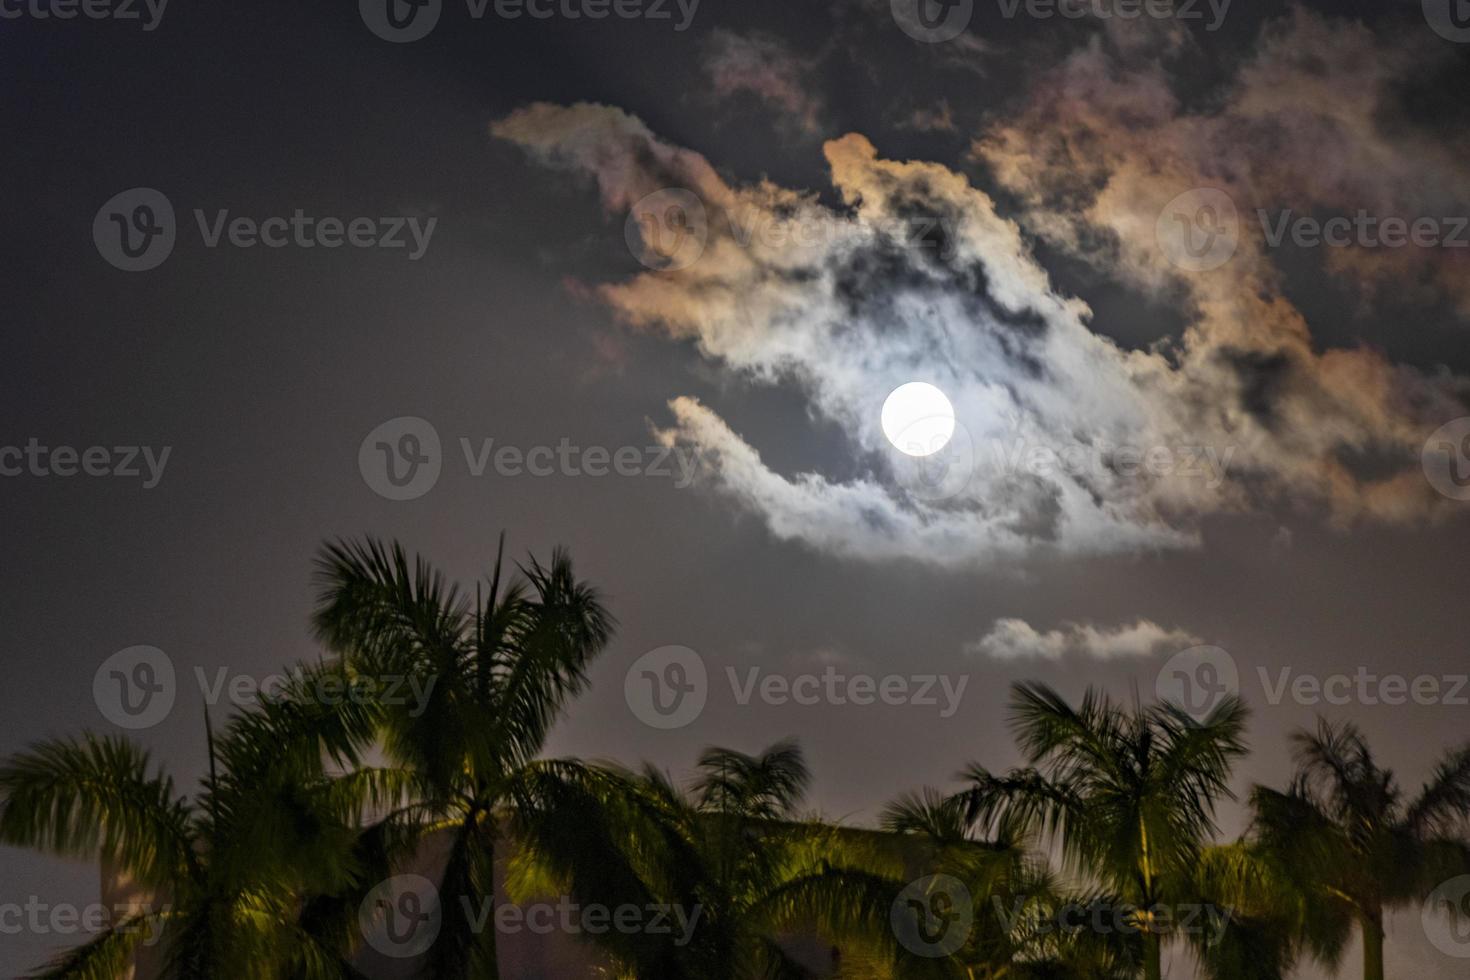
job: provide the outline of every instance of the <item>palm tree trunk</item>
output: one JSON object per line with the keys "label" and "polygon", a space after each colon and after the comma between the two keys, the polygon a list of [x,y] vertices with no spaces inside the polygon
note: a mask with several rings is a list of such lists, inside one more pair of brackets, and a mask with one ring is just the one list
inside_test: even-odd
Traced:
{"label": "palm tree trunk", "polygon": [[489,904],[490,914],[487,920],[481,948],[485,957],[484,968],[481,972],[481,980],[500,980],[500,969],[498,959],[498,932],[496,915],[497,879],[498,864],[496,851],[500,840],[500,827],[491,807],[485,823],[490,866],[488,887],[486,891],[486,898]]}
{"label": "palm tree trunk", "polygon": [[1143,907],[1148,910],[1147,916],[1148,931],[1143,932],[1145,970],[1146,980],[1162,980],[1161,940],[1158,934],[1153,931],[1153,870],[1151,858],[1151,846],[1147,825],[1140,811],[1139,820],[1141,866],[1143,893]]}
{"label": "palm tree trunk", "polygon": [[1159,935],[1151,932],[1147,932],[1143,934],[1145,976],[1146,980],[1162,980],[1162,943]]}
{"label": "palm tree trunk", "polygon": [[1363,973],[1364,980],[1384,980],[1384,931],[1381,912],[1366,914],[1361,923],[1363,939],[1364,966]]}
{"label": "palm tree trunk", "polygon": [[487,980],[500,980],[500,972],[498,960],[498,937],[493,914],[493,906],[494,900],[492,892],[491,902],[492,906],[492,917],[487,925],[486,950],[487,959],[485,976]]}

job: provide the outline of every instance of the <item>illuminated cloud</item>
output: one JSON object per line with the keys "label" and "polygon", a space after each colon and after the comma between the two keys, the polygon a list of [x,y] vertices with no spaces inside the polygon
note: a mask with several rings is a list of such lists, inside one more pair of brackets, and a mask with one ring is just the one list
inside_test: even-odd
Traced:
{"label": "illuminated cloud", "polygon": [[[1440,86],[1437,74],[1456,65],[1455,53],[1422,28],[1384,37],[1357,22],[1334,20],[1296,6],[1289,15],[1266,24],[1249,58],[1218,99],[1186,106],[1175,94],[1170,57],[1201,57],[1201,52],[1187,41],[1141,51],[1116,43],[1087,45],[1035,80],[1023,110],[997,122],[974,143],[975,155],[1027,203],[1026,224],[1053,242],[1146,289],[1164,288],[1178,276],[1154,241],[1153,226],[1164,204],[1181,191],[1203,186],[1225,190],[1240,208],[1240,253],[1220,274],[1194,277],[1187,282],[1202,310],[1221,327],[1234,315],[1237,329],[1306,335],[1289,306],[1252,313],[1230,298],[1259,290],[1279,296],[1278,276],[1266,250],[1259,210],[1274,222],[1282,213],[1444,219],[1464,214],[1470,198],[1470,135],[1442,127],[1418,128],[1413,108],[1460,101]],[[1379,289],[1423,300],[1445,297],[1470,315],[1470,248],[1323,248],[1326,265],[1370,300]]]}
{"label": "illuminated cloud", "polygon": [[1131,624],[1101,628],[1088,624],[1067,623],[1056,629],[1041,632],[1022,619],[1007,618],[996,621],[984,637],[965,646],[965,653],[974,656],[982,656],[997,660],[1059,660],[1066,656],[1080,656],[1102,661],[1143,658],[1161,654],[1169,654],[1204,644],[1203,640],[1184,630],[1166,629],[1147,619],[1140,619]]}
{"label": "illuminated cloud", "polygon": [[[903,557],[940,565],[985,565],[1040,554],[1072,556],[1195,546],[1204,516],[1294,507],[1336,523],[1429,521],[1445,507],[1417,467],[1426,434],[1463,411],[1461,379],[1422,374],[1366,349],[1322,349],[1283,292],[1269,255],[1247,235],[1230,262],[1211,273],[1183,273],[1160,249],[1155,226],[1168,201],[1190,188],[1219,185],[1249,202],[1247,177],[1280,190],[1310,150],[1242,159],[1233,131],[1252,124],[1311,134],[1318,113],[1327,129],[1369,120],[1330,114],[1334,56],[1327,81],[1287,99],[1284,73],[1310,71],[1270,41],[1275,31],[1323,32],[1319,45],[1346,43],[1317,21],[1300,16],[1270,31],[1259,60],[1243,69],[1227,117],[1192,118],[1181,110],[1158,68],[1128,69],[1130,55],[1092,44],[1039,84],[1029,105],[979,138],[974,151],[1025,204],[1024,227],[1136,286],[1183,297],[1191,322],[1182,339],[1143,350],[1127,350],[1092,329],[1088,305],[1057,291],[1019,225],[962,174],[935,162],[887,160],[859,133],[830,141],[823,147],[839,205],[769,183],[733,186],[700,155],[660,141],[637,118],[608,105],[529,105],[493,128],[549,166],[591,174],[609,211],[620,217],[654,191],[685,188],[702,202],[704,250],[693,264],[597,286],[594,292],[629,326],[695,342],[703,356],[749,384],[794,384],[806,394],[813,414],[846,432],[857,476],[777,472],[709,404],[674,396],[658,438],[704,454],[706,485],[763,519],[773,535],[830,552],[868,559]],[[928,380],[946,392],[962,426],[956,449],[936,472],[916,470],[892,452],[878,425],[879,409],[890,390],[910,380]],[[1386,180],[1401,194],[1431,176],[1452,179],[1448,160],[1400,160],[1420,148],[1384,140],[1372,146]],[[1392,58],[1359,68],[1381,82],[1392,74]]]}

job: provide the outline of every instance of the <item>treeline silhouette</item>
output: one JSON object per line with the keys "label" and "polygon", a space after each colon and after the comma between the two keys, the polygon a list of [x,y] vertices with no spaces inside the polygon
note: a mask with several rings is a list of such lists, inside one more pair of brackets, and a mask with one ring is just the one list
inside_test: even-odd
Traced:
{"label": "treeline silhouette", "polygon": [[[321,980],[360,977],[364,903],[436,840],[442,845],[437,935],[416,963],[425,977],[498,979],[497,928],[453,910],[493,907],[500,879],[515,901],[556,894],[584,907],[680,909],[686,929],[611,928],[586,936],[614,976],[647,980],[745,980],[818,976],[792,939],[805,936],[830,945],[837,975],[852,978],[1161,979],[1166,949],[1187,950],[1204,978],[1278,979],[1308,960],[1339,971],[1352,938],[1361,939],[1365,980],[1383,979],[1385,916],[1429,900],[1443,884],[1470,873],[1470,746],[1447,754],[1423,790],[1407,797],[1353,725],[1325,723],[1292,739],[1298,773],[1287,788],[1250,790],[1251,829],[1240,841],[1220,842],[1214,816],[1245,748],[1246,706],[1230,697],[1202,720],[1168,704],[1124,707],[1093,691],[1075,705],[1041,683],[1015,686],[1011,706],[1014,736],[1027,765],[1000,774],[972,764],[954,793],[925,788],[890,801],[875,828],[837,826],[802,811],[811,777],[798,745],[783,740],[753,755],[717,747],[705,751],[688,786],[654,769],[541,757],[550,726],[586,685],[586,668],[609,643],[616,625],[596,588],[578,578],[565,551],[509,569],[502,553],[472,595],[399,546],[372,540],[325,545],[318,560],[314,633],[332,656],[297,671],[284,689],[207,732],[210,771],[194,794],[184,793],[129,739],[88,734],[42,742],[0,763],[0,842],[103,863],[160,900],[121,918],[33,975],[78,980],[125,977],[148,937],[160,937],[155,969],[162,978]],[[375,696],[321,698],[322,690],[384,692],[386,678],[411,679],[422,700]]]}

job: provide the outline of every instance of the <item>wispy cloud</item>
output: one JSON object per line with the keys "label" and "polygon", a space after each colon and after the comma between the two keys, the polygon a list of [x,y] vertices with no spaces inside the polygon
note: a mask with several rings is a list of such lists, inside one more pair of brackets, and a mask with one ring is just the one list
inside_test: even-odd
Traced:
{"label": "wispy cloud", "polygon": [[[1470,194],[1470,135],[1446,127],[1416,127],[1410,108],[1453,97],[1437,92],[1435,73],[1455,65],[1455,54],[1429,31],[1375,32],[1357,21],[1337,20],[1295,6],[1288,15],[1266,23],[1250,57],[1218,97],[1201,106],[1178,98],[1170,56],[1199,57],[1191,42],[1142,49],[1117,43],[1088,45],[1035,79],[1023,110],[998,120],[974,143],[975,154],[1029,206],[1022,219],[1039,233],[1121,278],[1154,290],[1179,280],[1154,237],[1155,219],[1172,195],[1198,186],[1222,189],[1239,205],[1241,225],[1240,254],[1222,270],[1186,280],[1201,310],[1223,334],[1229,318],[1236,332],[1275,333],[1285,343],[1304,342],[1307,331],[1296,310],[1281,298],[1280,275],[1264,248],[1257,211],[1369,215],[1377,219],[1462,216]],[[1352,289],[1420,292],[1420,300],[1444,295],[1470,316],[1469,248],[1343,247],[1322,249],[1326,264]],[[1240,298],[1260,293],[1267,302],[1250,305]]]}
{"label": "wispy cloud", "polygon": [[1203,640],[1184,630],[1165,628],[1147,619],[1140,619],[1133,623],[1114,627],[1098,627],[1088,624],[1067,623],[1055,629],[1039,631],[1022,619],[1007,618],[996,621],[985,636],[964,646],[966,654],[1000,660],[1059,660],[1067,656],[1080,656],[1102,661],[1150,657],[1158,654],[1171,653],[1203,644]]}
{"label": "wispy cloud", "polygon": [[951,106],[947,100],[942,101],[932,108],[920,108],[915,110],[903,124],[904,127],[923,132],[945,132],[950,133],[958,131]]}
{"label": "wispy cloud", "polygon": [[743,35],[721,29],[713,32],[707,44],[705,64],[715,95],[723,99],[746,93],[755,96],[776,110],[785,121],[808,133],[819,132],[824,106],[821,97],[815,92],[816,80],[812,61],[799,56],[777,38],[762,34]]}

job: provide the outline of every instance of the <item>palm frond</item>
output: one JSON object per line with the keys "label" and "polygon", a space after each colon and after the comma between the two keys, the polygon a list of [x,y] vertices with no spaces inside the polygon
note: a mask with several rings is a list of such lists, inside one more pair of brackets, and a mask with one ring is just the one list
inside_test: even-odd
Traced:
{"label": "palm frond", "polygon": [[1408,808],[1404,823],[1417,836],[1447,835],[1463,830],[1467,816],[1470,812],[1470,744],[1448,754],[1437,766],[1434,774]]}
{"label": "palm frond", "polygon": [[44,741],[0,764],[0,841],[17,846],[37,848],[68,857],[109,859],[147,885],[164,885],[188,875],[196,865],[191,813],[168,777],[152,772],[148,753],[122,738],[87,735],[74,739]]}
{"label": "palm frond", "polygon": [[792,815],[804,796],[811,781],[811,774],[799,745],[793,739],[784,739],[773,744],[757,755],[748,755],[732,749],[712,747],[702,753],[698,763],[699,773],[694,789],[699,806],[704,810],[737,815],[752,819],[781,819]]}
{"label": "palm frond", "polygon": [[145,915],[134,915],[125,918],[86,943],[59,955],[38,971],[27,975],[27,980],[114,980],[125,975],[132,964],[132,959],[136,951],[149,940],[150,932],[160,926],[158,918]]}

